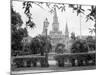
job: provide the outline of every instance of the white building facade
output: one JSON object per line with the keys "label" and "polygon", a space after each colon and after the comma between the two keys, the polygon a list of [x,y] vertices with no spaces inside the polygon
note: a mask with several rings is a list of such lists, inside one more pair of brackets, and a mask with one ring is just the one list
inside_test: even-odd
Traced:
{"label": "white building facade", "polygon": [[[65,32],[63,35],[62,33],[63,32],[59,30],[59,26],[58,17],[57,15],[56,8],[53,9],[55,10],[54,13],[52,26],[52,30],[50,31],[48,36],[51,38],[51,43],[53,47],[52,51],[53,50],[54,51],[57,44],[61,43],[64,44],[66,49],[68,48],[69,36],[68,27],[66,23]],[[46,30],[49,23],[47,19],[47,17],[45,21],[44,20],[44,25],[42,35],[46,35]]]}

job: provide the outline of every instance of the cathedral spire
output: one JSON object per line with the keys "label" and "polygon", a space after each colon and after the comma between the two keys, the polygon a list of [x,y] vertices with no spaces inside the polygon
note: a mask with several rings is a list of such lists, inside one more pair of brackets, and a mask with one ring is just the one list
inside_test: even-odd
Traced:
{"label": "cathedral spire", "polygon": [[56,8],[54,8],[54,12],[53,23],[58,23],[58,18]]}
{"label": "cathedral spire", "polygon": [[46,35],[46,31],[49,24],[47,17],[43,23],[43,30],[42,35]]}
{"label": "cathedral spire", "polygon": [[59,25],[57,13],[56,8],[55,6],[54,10],[53,23],[52,25],[53,29],[54,32],[58,32],[59,30]]}
{"label": "cathedral spire", "polygon": [[69,37],[68,26],[66,21],[65,33],[65,37]]}

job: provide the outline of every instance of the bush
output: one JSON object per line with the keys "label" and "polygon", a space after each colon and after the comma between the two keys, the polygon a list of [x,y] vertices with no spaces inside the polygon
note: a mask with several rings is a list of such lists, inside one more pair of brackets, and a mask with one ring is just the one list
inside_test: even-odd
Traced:
{"label": "bush", "polygon": [[[71,48],[71,53],[79,53],[88,52],[88,46],[85,40],[76,40],[73,44]],[[84,60],[87,65],[87,56],[77,55],[76,54],[77,57],[76,58],[72,58],[71,60],[72,66],[75,66],[75,60],[77,60],[78,64],[78,66],[82,66],[83,64],[83,62]]]}
{"label": "bush", "polygon": [[64,53],[64,49],[65,45],[61,43],[57,44],[57,45],[55,49],[55,52],[58,53]]}
{"label": "bush", "polygon": [[72,45],[71,49],[71,53],[79,53],[84,52],[88,52],[88,46],[85,40],[76,40]]}

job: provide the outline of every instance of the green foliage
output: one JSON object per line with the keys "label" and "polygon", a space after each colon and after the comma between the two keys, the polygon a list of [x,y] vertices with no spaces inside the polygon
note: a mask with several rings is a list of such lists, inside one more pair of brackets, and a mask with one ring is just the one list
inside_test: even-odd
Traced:
{"label": "green foliage", "polygon": [[91,9],[87,9],[91,12],[87,15],[86,14],[87,20],[88,21],[89,20],[96,21],[96,6],[91,6]]}
{"label": "green foliage", "polygon": [[85,40],[76,40],[72,45],[71,49],[71,53],[77,53],[84,52],[88,52],[88,46]]}
{"label": "green foliage", "polygon": [[[66,11],[66,7],[65,4],[50,4],[46,3],[46,6],[50,9],[50,13],[53,13],[55,8],[58,8],[56,9],[61,10],[61,12],[62,12]],[[51,8],[50,5],[53,5]]]}
{"label": "green foliage", "polygon": [[89,33],[93,34],[94,31],[96,34],[96,28],[89,28]]}
{"label": "green foliage", "polygon": [[35,23],[30,20],[29,19],[26,23],[26,25],[30,27],[31,28],[33,28],[35,25]]}
{"label": "green foliage", "polygon": [[27,30],[26,28],[22,29],[24,28],[21,28],[23,22],[20,15],[14,11],[13,12],[13,8],[11,8],[11,43],[12,55],[16,52],[14,51],[22,50],[22,43],[21,42],[23,38],[24,37],[28,35]]}
{"label": "green foliage", "polygon": [[11,6],[11,24],[17,27],[18,24],[20,28],[21,27],[23,22],[21,18],[20,14],[15,12]]}
{"label": "green foliage", "polygon": [[51,44],[49,40],[48,39],[47,41],[45,36],[36,36],[35,39],[34,37],[30,46],[31,49],[33,54],[39,54],[40,52],[41,56],[42,54],[43,56],[46,51],[47,49],[47,52],[51,52],[50,51],[52,47]]}
{"label": "green foliage", "polygon": [[95,50],[96,50],[96,40],[95,38],[94,40],[92,36],[88,36],[86,39],[87,41],[87,45],[88,43],[89,49],[90,51]]}
{"label": "green foliage", "polygon": [[12,50],[22,50],[22,43],[21,42],[24,36],[25,38],[28,34],[27,35],[27,30],[22,28],[18,29],[19,30],[16,29],[11,31],[13,31],[11,34],[11,38]]}
{"label": "green foliage", "polygon": [[25,13],[28,18],[28,22],[27,20],[26,25],[30,27],[31,28],[32,28],[36,25],[35,24],[32,20],[32,16],[31,18],[32,15],[30,11],[30,8],[32,8],[32,3],[34,3],[30,1],[26,1],[24,2],[23,3],[23,9],[25,9],[24,13]]}
{"label": "green foliage", "polygon": [[[94,27],[95,28],[89,28],[90,31],[88,32],[92,33],[95,32],[96,34],[96,6],[93,6],[92,4],[91,9],[87,9],[91,12],[87,15],[86,16],[87,20],[85,21],[91,20],[95,22]],[[77,12],[77,16],[82,13],[83,15],[85,11],[86,10],[82,9],[82,6],[81,5],[69,4],[69,7],[74,9],[72,10]]]}
{"label": "green foliage", "polygon": [[25,8],[24,14],[25,13],[29,18],[31,16],[30,9],[31,7],[32,9],[32,7],[31,3],[33,3],[29,1],[25,1],[24,3],[23,1],[23,8]]}
{"label": "green foliage", "polygon": [[61,43],[57,44],[57,45],[55,49],[55,52],[58,53],[64,53],[64,49],[65,45]]}
{"label": "green foliage", "polygon": [[65,8],[65,4],[63,4],[60,6],[56,4],[56,7],[60,10],[62,11],[60,12],[64,12],[66,9]]}
{"label": "green foliage", "polygon": [[77,12],[77,16],[82,13],[83,15],[85,10],[81,8],[83,7],[81,5],[69,4],[69,7],[74,9],[72,10]]}
{"label": "green foliage", "polygon": [[71,39],[75,40],[76,38],[75,33],[73,31],[71,34]]}
{"label": "green foliage", "polygon": [[87,15],[86,16],[87,20],[85,21],[91,20],[95,22],[94,27],[95,28],[89,28],[90,32],[90,33],[94,33],[92,32],[96,33],[96,6],[91,6],[91,9],[87,9],[91,12]]}

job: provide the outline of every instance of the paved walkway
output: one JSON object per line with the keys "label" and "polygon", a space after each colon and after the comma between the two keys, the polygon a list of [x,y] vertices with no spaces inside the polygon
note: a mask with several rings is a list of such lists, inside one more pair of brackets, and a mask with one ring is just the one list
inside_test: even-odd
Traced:
{"label": "paved walkway", "polygon": [[89,70],[96,69],[96,66],[88,66],[74,67],[59,67],[61,68],[52,66],[48,68],[38,68],[40,67],[34,68],[29,68],[26,70],[18,71],[14,71],[13,70],[12,75],[17,74],[30,74],[35,73],[48,72],[52,72],[65,71],[71,71],[84,70]]}
{"label": "paved walkway", "polygon": [[48,60],[50,67],[43,68],[38,66],[38,67],[25,68],[21,68],[17,70],[12,72],[12,74],[25,74],[34,73],[47,72],[51,72],[64,71],[69,71],[82,70],[89,70],[94,69],[97,67],[95,66],[87,66],[75,67],[71,67],[71,64],[67,62],[68,63],[64,63],[66,64],[65,67],[59,67],[56,65],[57,63],[54,59],[53,55],[55,54],[49,54],[49,58],[48,56],[49,62]]}

